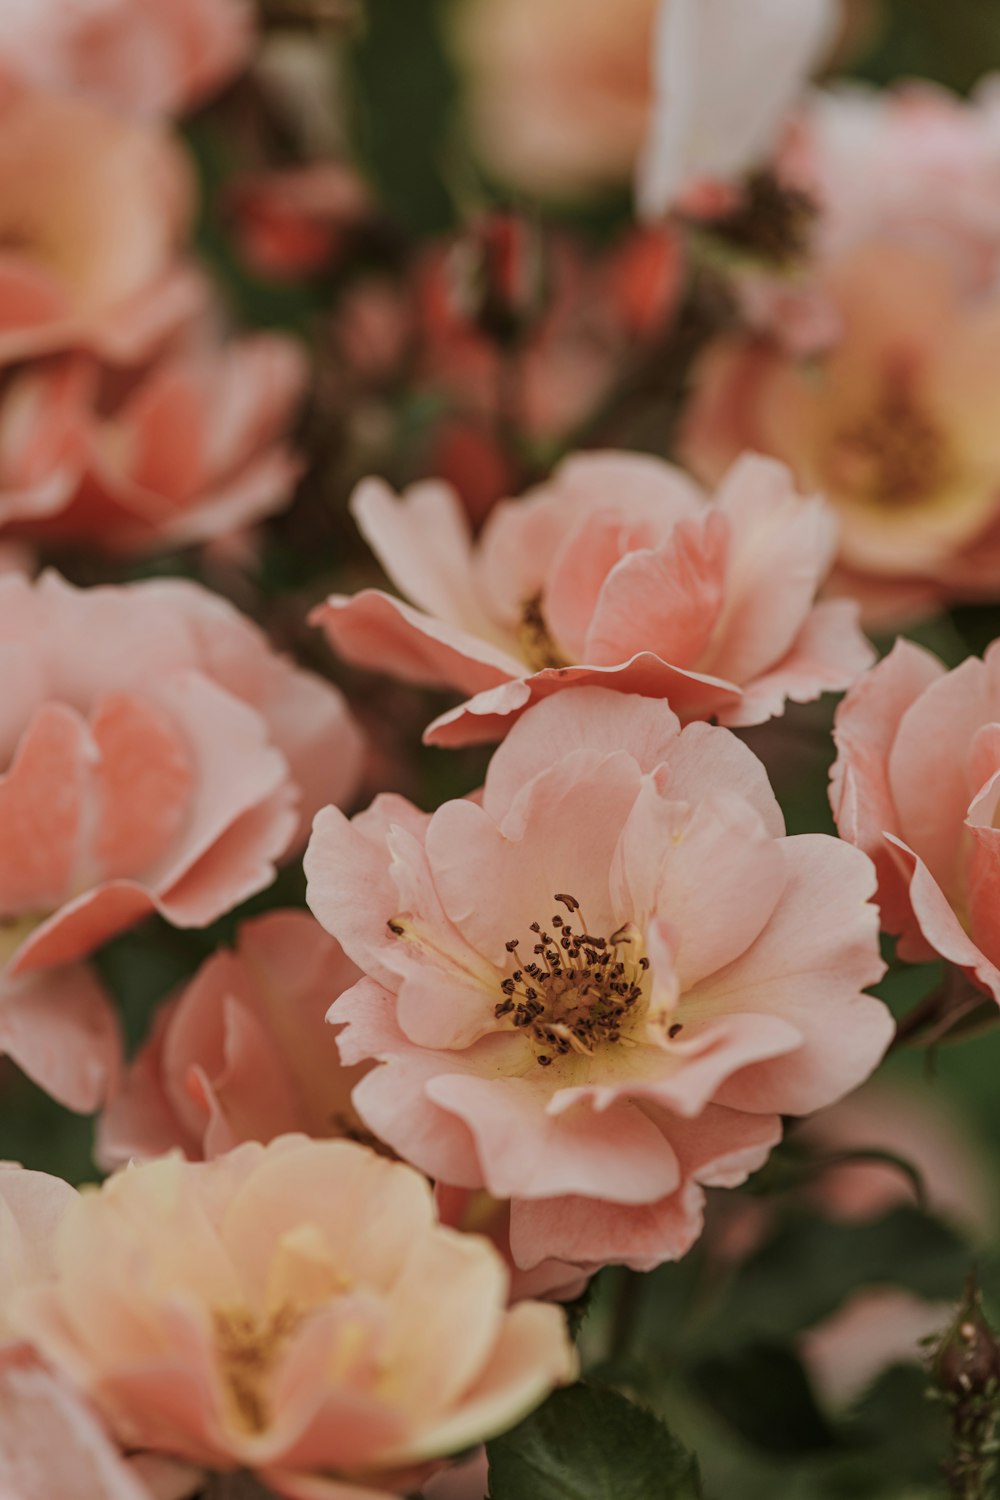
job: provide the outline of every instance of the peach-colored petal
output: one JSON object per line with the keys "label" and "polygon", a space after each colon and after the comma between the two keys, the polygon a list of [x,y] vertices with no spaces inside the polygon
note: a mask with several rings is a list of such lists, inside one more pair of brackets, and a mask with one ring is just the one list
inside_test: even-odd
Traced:
{"label": "peach-colored petal", "polygon": [[153,1500],[153,1492],[124,1457],[90,1408],[65,1384],[39,1365],[7,1363],[0,1366],[0,1492],[14,1500],[73,1500]]}
{"label": "peach-colored petal", "polygon": [[[826,1103],[857,1086],[870,1073],[893,1037],[893,1021],[885,1006],[860,991],[878,981],[885,969],[877,950],[878,911],[865,901],[874,891],[872,864],[847,845],[829,842],[821,835],[803,835],[784,841],[789,874],[773,920],[744,956],[693,991],[691,1002],[696,1013],[772,1009],[798,1026],[803,1046],[786,1059],[756,1065],[724,1085],[719,1102],[757,1112],[798,1114],[817,1107],[817,1099]],[[813,953],[817,945],[828,950],[808,984],[803,984],[800,951],[805,946]]]}
{"label": "peach-colored petal", "polygon": [[831,804],[841,836],[864,850],[875,863],[879,878],[879,900],[885,929],[897,933],[912,925],[904,876],[883,835],[902,831],[891,787],[889,765],[891,751],[904,714],[920,694],[944,672],[937,660],[908,641],[898,640],[886,658],[852,688],[838,708],[833,733],[838,752],[831,779]]}
{"label": "peach-colored petal", "polygon": [[17,980],[0,979],[0,1049],[49,1094],[66,1107],[88,1114],[98,1108],[115,1088],[121,1061],[121,1039],[115,1010],[96,975],[84,967],[70,967]]}

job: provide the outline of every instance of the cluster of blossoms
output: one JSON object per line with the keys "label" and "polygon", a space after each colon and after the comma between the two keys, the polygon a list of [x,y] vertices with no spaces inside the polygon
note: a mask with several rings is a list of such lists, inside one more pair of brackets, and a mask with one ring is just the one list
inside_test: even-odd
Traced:
{"label": "cluster of blossoms", "polygon": [[[879,93],[810,82],[865,31],[864,9],[822,0],[467,1],[447,42],[465,81],[466,133],[487,172],[545,200],[575,199],[634,177],[637,217],[601,243],[503,211],[414,248],[356,169],[312,86],[316,38],[263,37],[245,0],[28,0],[0,7],[0,1051],[58,1106],[96,1117],[96,1186],[0,1162],[0,1496],[14,1500],[174,1500],[224,1494],[231,1474],[288,1500],[480,1499],[485,1474],[450,1464],[516,1425],[580,1370],[564,1307],[606,1266],[643,1274],[688,1255],[723,1196],[719,1257],[736,1265],[764,1235],[766,1217],[733,1192],[766,1163],[790,1120],[835,1108],[798,1134],[847,1150],[875,1128],[894,1151],[905,1105],[846,1100],[882,1062],[896,1027],[880,997],[885,933],[900,964],[942,959],[977,1006],[1000,997],[1000,642],[953,669],[904,638],[880,657],[862,628],[908,621],[959,599],[1000,600],[1000,449],[991,378],[1000,356],[1000,104],[989,84],[969,101],[917,85]],[[236,335],[195,240],[195,163],[173,119],[214,97],[215,129],[252,139],[246,168],[210,201],[202,244],[285,311],[318,297],[312,403],[292,440],[310,361],[287,331]],[[840,692],[831,740],[833,832],[788,833],[780,799],[784,720]],[[119,941],[182,955],[181,978],[126,1047]],[[874,1365],[839,1358],[873,1310],[862,1301],[815,1331],[805,1353],[818,1383],[845,1401]],[[824,1184],[830,1215],[868,1216],[899,1196],[877,1172]],[[482,777],[428,796],[409,731]],[[938,1313],[912,1297],[885,1312],[902,1353]],[[261,166],[259,136],[296,146],[294,167]],[[213,184],[211,110],[190,128]],[[955,1187],[928,1144],[928,1178]]]}

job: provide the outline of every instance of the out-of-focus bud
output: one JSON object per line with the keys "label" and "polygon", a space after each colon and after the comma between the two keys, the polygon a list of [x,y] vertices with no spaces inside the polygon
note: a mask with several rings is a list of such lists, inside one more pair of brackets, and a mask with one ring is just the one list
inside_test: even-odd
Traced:
{"label": "out-of-focus bud", "polygon": [[258,274],[275,279],[296,279],[332,269],[342,258],[352,236],[373,211],[370,193],[354,170],[342,162],[319,162],[291,170],[263,173],[236,183],[229,194],[228,214],[242,259]]}
{"label": "out-of-focus bud", "polygon": [[510,344],[521,338],[543,313],[547,290],[547,261],[544,240],[539,230],[517,215],[495,212],[475,221],[454,246],[449,260],[456,313],[498,344]]}
{"label": "out-of-focus bud", "polygon": [[611,302],[626,333],[640,339],[653,339],[670,324],[676,311],[684,280],[684,253],[680,235],[672,225],[667,224],[634,230],[613,253],[607,266],[607,288]]}
{"label": "out-of-focus bud", "polygon": [[932,1393],[943,1401],[948,1411],[951,1428],[951,1450],[943,1467],[951,1495],[980,1500],[992,1494],[997,1465],[997,1430],[1000,1419],[1000,1343],[984,1315],[975,1274],[971,1272],[953,1325],[944,1333],[931,1357]]}
{"label": "out-of-focus bud", "polygon": [[933,1356],[932,1372],[936,1385],[943,1394],[955,1398],[960,1402],[976,1396],[992,1396],[1000,1402],[1000,1345],[982,1310],[981,1297],[974,1273],[969,1278],[954,1323],[942,1338]]}

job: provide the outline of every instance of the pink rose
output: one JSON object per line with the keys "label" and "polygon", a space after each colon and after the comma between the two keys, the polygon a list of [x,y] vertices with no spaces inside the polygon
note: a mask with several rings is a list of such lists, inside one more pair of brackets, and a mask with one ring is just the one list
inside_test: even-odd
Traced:
{"label": "pink rose", "polygon": [[861,599],[871,620],[899,619],[945,597],[995,596],[1000,575],[1000,444],[986,372],[1000,356],[1000,299],[994,296],[971,303],[963,294],[948,259],[941,254],[889,241],[871,241],[824,268],[821,281],[841,319],[842,337],[827,354],[806,360],[773,342],[738,336],[711,344],[695,369],[692,398],[684,422],[680,447],[686,461],[706,483],[718,478],[747,446],[788,463],[800,485],[819,488],[837,512],[841,524],[837,588]]}
{"label": "pink rose", "polygon": [[174,1155],[124,1170],[70,1204],[55,1233],[52,1275],[20,1295],[13,1308],[20,1327],[51,1364],[93,1401],[120,1442],[165,1452],[210,1469],[253,1469],[265,1485],[295,1500],[357,1500],[413,1490],[443,1457],[513,1426],[557,1384],[573,1378],[576,1362],[559,1309],[526,1302],[507,1312],[507,1275],[501,1259],[486,1241],[440,1227],[427,1183],[412,1169],[354,1144],[284,1136],[266,1146],[246,1144],[210,1163],[188,1163]]}
{"label": "pink rose", "polygon": [[727,730],[698,723],[683,729],[666,704],[595,689],[577,689],[533,708],[513,729],[492,759],[481,801],[449,801],[429,817],[398,797],[383,797],[351,823],[333,808],[320,813],[306,857],[310,905],[367,976],[333,1005],[344,1062],[380,1061],[353,1092],[358,1113],[375,1134],[442,1183],[510,1200],[510,1252],[522,1271],[555,1259],[587,1270],[612,1261],[645,1269],[685,1253],[700,1231],[704,1186],[733,1186],[762,1164],[780,1134],[780,1115],[813,1112],[856,1086],[876,1065],[893,1031],[885,1006],[860,992],[881,976],[871,864],[843,843],[820,834],[786,839],[780,812],[758,759]]}
{"label": "pink rose", "polygon": [[492,171],[524,191],[565,199],[629,182],[643,140],[650,104],[650,57],[656,0],[622,0],[610,7],[605,0],[469,0],[455,11],[454,50],[465,79],[467,123],[479,155]]}
{"label": "pink rose", "polygon": [[167,354],[129,382],[80,356],[33,364],[13,374],[0,394],[0,526],[35,540],[88,543],[106,550],[130,553],[200,542],[230,533],[262,518],[287,501],[300,467],[284,440],[305,380],[305,361],[298,345],[278,335],[261,335],[225,345],[207,345]]}
{"label": "pink rose", "polygon": [[380,481],[366,481],[355,495],[354,514],[383,565],[413,605],[374,590],[330,599],[314,616],[345,658],[419,682],[456,688],[469,699],[430,725],[427,742],[448,746],[500,738],[527,705],[572,686],[595,684],[666,698],[684,720],[714,716],[729,726],[758,724],[783,711],[786,700],[805,701],[849,685],[873,658],[856,625],[856,608],[846,601],[815,603],[835,550],[835,524],[821,500],[801,498],[783,467],[747,455],[726,477],[713,504],[682,472],[655,458],[609,453],[578,456],[562,464],[552,481],[524,499],[497,506],[475,545],[453,493],[440,484],[421,484],[397,501]]}
{"label": "pink rose", "polygon": [[202,307],[206,294],[201,276],[178,258],[193,215],[193,180],[185,154],[163,130],[112,115],[89,103],[0,84],[0,363],[84,345],[117,363],[131,363]]}
{"label": "pink rose", "polygon": [[47,89],[79,94],[127,114],[151,115],[178,112],[215,90],[243,65],[253,38],[252,10],[248,0],[5,0],[0,10],[0,72]]}
{"label": "pink rose", "polygon": [[189,1158],[214,1157],[246,1140],[266,1140],[296,1130],[314,1137],[349,1135],[361,1129],[350,1102],[350,1091],[364,1071],[341,1066],[334,1033],[322,1023],[332,999],[360,978],[358,970],[307,912],[291,910],[271,912],[242,925],[235,951],[221,950],[208,959],[184,990],[157,1011],[153,1033],[129,1069],[121,1089],[105,1111],[98,1130],[98,1157],[106,1166],[157,1155],[179,1146]]}
{"label": "pink rose", "polygon": [[832,774],[831,801],[841,836],[869,853],[877,868],[883,929],[899,936],[900,955],[914,962],[942,956],[1000,1002],[1000,913],[995,882],[1000,865],[1000,837],[996,816],[1000,777],[1000,643],[993,643],[982,660],[971,657],[951,672],[922,648],[900,639],[890,654],[853,688],[838,710],[834,728],[839,754]]}
{"label": "pink rose", "polygon": [[[302,837],[314,810],[330,797],[344,801],[358,784],[361,741],[338,690],[276,656],[260,632],[222,600],[185,581],[155,581],[79,592],[50,572],[34,584],[20,575],[0,576],[0,659],[3,663],[4,710],[0,735],[0,824],[0,961],[3,965],[3,1028],[16,1025],[20,1046],[33,1048],[35,1077],[67,1066],[54,1026],[67,1025],[66,1047],[78,1043],[85,1020],[96,1029],[95,996],[59,1004],[56,989],[67,983],[52,967],[72,963],[154,910],[181,927],[204,926],[270,883],[276,862]],[[44,986],[42,1004],[19,981],[30,976]]]}

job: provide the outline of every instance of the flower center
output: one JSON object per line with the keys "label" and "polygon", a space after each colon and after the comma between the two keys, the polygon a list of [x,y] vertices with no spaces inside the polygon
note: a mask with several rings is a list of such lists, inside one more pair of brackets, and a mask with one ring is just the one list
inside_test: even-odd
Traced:
{"label": "flower center", "polygon": [[517,630],[518,647],[522,657],[533,672],[548,668],[558,668],[569,664],[558,648],[549,631],[541,606],[541,594],[533,596],[522,605],[520,622]]}
{"label": "flower center", "polygon": [[834,443],[836,484],[882,506],[894,508],[915,504],[937,493],[948,481],[952,465],[946,438],[939,425],[919,403],[907,381],[887,381],[879,402],[861,420],[838,431]]}
{"label": "flower center", "polygon": [[239,1422],[248,1432],[257,1434],[265,1430],[271,1420],[266,1388],[277,1360],[301,1321],[302,1313],[287,1303],[262,1318],[244,1308],[215,1310],[213,1316],[216,1350],[224,1382]]}
{"label": "flower center", "polygon": [[572,1053],[590,1057],[599,1045],[615,1043],[634,1044],[623,1032],[642,1004],[649,959],[640,953],[640,932],[628,923],[606,938],[588,932],[578,900],[569,894],[554,894],[554,898],[578,924],[578,930],[558,912],[551,917],[552,934],[535,921],[529,929],[535,937],[530,962],[521,959],[519,938],[511,938],[505,945],[518,967],[499,985],[504,998],[495,1006],[494,1016],[529,1037],[539,1065],[546,1068],[558,1057]]}

